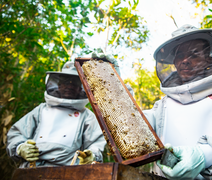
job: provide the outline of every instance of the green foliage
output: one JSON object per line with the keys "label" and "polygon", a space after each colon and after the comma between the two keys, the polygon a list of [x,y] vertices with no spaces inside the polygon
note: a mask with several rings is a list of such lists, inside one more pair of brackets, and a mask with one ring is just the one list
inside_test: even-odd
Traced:
{"label": "green foliage", "polygon": [[124,80],[124,82],[129,84],[133,89],[134,93],[134,97],[137,103],[141,108],[142,109],[148,109],[152,108],[155,102],[156,101],[161,99],[164,95],[160,90],[160,82],[157,76],[156,71],[152,72],[147,71],[149,70],[143,69],[141,63],[135,63],[134,65],[136,77],[133,81],[131,78]]}
{"label": "green foliage", "polygon": [[106,43],[105,51],[106,51],[108,45],[110,48],[116,48],[120,47],[122,48],[126,47],[130,50],[140,50],[142,46],[142,43],[146,42],[148,37],[149,32],[144,24],[145,22],[141,16],[137,15],[137,10],[136,10],[139,0],[128,1],[128,3],[126,3],[126,1],[117,0],[115,1],[111,1],[111,3],[107,6],[103,5],[104,1],[96,1],[96,6],[97,10],[94,16],[96,20],[96,24],[95,29],[98,33],[106,32],[107,40],[108,43]]}
{"label": "green foliage", "polygon": [[[211,7],[212,1],[212,0],[192,0],[194,4],[195,3],[196,4],[196,8],[202,7],[200,8],[202,9],[200,10],[205,11],[207,8],[211,13],[212,11],[212,9],[208,8]],[[211,15],[212,13],[208,15],[207,15],[204,17],[202,22],[201,23],[201,28],[212,28],[212,15]]]}
{"label": "green foliage", "polygon": [[197,9],[201,4],[203,7],[208,7],[206,6],[210,3],[212,3],[212,0],[188,0],[191,1],[196,4]]}
{"label": "green foliage", "polygon": [[212,9],[209,9],[211,13],[211,15],[206,15],[203,20],[202,25],[203,28],[212,28]]}
{"label": "green foliage", "polygon": [[[1,0],[0,5],[0,94],[0,130],[1,138],[0,144],[1,148],[0,153],[0,159],[1,165],[0,172],[3,180],[10,179],[12,172],[16,166],[6,154],[6,135],[12,124],[13,124],[39,104],[44,101],[45,79],[45,71],[58,71],[66,61],[71,60],[73,55],[78,56],[92,52],[84,39],[91,37],[97,32],[102,32],[107,29],[113,30],[111,36],[108,36],[107,44],[114,47],[125,46],[131,49],[140,49],[142,43],[147,40],[148,31],[143,24],[143,19],[135,13],[135,11],[139,0],[129,1],[126,7],[120,6],[126,0],[117,0],[112,2],[107,9],[102,9],[101,6],[106,0],[91,0],[87,1],[83,0],[71,0],[67,6],[62,0]],[[94,17],[97,24],[93,25],[90,14],[94,13]],[[90,29],[85,28],[92,24],[96,30],[95,33]],[[106,155],[106,161],[113,159]],[[92,108],[88,103],[87,107]]]}
{"label": "green foliage", "polygon": [[[0,118],[1,122],[0,129],[1,139],[0,144],[1,148],[0,155],[1,167],[0,171],[2,175],[1,179],[10,179],[12,172],[16,166],[15,165],[6,154],[6,135],[12,124],[14,123],[39,104],[44,101],[45,79],[45,71],[58,71],[65,62],[70,59],[76,48],[82,48],[81,53],[89,52],[88,47],[85,43],[84,37],[86,33],[83,31],[83,27],[90,22],[87,18],[82,18],[77,15],[80,14],[84,15],[91,10],[82,3],[75,3],[71,1],[69,6],[65,6],[61,0],[53,1],[55,0],[20,0],[2,0],[0,4],[0,80],[0,88],[1,92],[0,99]],[[93,34],[88,32],[89,36]]]}

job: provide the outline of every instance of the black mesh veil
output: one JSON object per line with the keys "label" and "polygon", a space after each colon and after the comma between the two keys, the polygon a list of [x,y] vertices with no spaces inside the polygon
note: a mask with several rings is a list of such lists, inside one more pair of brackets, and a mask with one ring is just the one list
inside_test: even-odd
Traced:
{"label": "black mesh veil", "polygon": [[87,98],[85,93],[83,90],[81,82],[79,76],[67,74],[59,73],[48,73],[47,76],[46,88],[47,94],[48,94],[54,97],[65,99],[80,99]]}
{"label": "black mesh veil", "polygon": [[168,44],[164,46],[155,54],[156,60],[156,66],[158,78],[159,78],[163,87],[172,87],[195,81],[206,77],[212,74],[211,67],[212,69],[212,59],[210,56],[211,47],[210,46],[210,42],[204,39],[198,38],[199,39],[194,39],[186,41],[180,43],[176,41],[176,47],[172,41],[172,48]]}

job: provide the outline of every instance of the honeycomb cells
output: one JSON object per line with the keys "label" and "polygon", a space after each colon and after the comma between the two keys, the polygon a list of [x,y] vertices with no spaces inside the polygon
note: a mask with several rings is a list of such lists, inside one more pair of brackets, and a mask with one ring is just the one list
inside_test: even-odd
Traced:
{"label": "honeycomb cells", "polygon": [[149,128],[126,91],[116,75],[113,70],[109,63],[101,61],[90,60],[84,63],[82,67],[88,83],[95,98],[99,108],[109,129],[116,144],[119,149],[121,154],[125,159],[129,159],[137,157],[159,150],[159,148],[156,139]]}

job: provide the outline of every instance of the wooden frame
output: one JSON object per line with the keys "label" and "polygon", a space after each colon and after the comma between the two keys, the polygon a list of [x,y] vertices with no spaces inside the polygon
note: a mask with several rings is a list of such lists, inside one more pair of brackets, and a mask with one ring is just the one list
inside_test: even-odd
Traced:
{"label": "wooden frame", "polygon": [[133,167],[117,163],[98,163],[100,164],[78,165],[69,166],[47,167],[25,168],[19,168],[15,170],[11,179],[12,180],[86,180],[96,180],[94,179],[101,180],[130,180],[134,179],[139,180],[167,180],[166,178],[162,177],[159,176],[152,173],[145,172]]}
{"label": "wooden frame", "polygon": [[103,133],[112,154],[116,162],[137,167],[138,166],[155,161],[156,160],[160,159],[164,151],[164,147],[162,143],[157,135],[144,115],[140,108],[137,104],[135,100],[129,91],[121,78],[115,69],[111,63],[111,66],[128,94],[138,110],[144,120],[155,137],[160,149],[160,150],[155,152],[144,155],[139,157],[126,160],[123,159],[116,145],[108,128],[101,113],[99,108],[93,95],[89,85],[84,74],[81,66],[82,66],[85,61],[88,61],[92,59],[90,58],[76,58],[75,61],[75,66],[77,70],[82,83],[89,100],[95,114]]}

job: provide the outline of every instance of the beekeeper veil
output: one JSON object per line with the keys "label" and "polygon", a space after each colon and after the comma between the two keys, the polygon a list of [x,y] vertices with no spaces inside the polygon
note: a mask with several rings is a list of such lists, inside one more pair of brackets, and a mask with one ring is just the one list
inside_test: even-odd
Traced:
{"label": "beekeeper veil", "polygon": [[154,57],[156,61],[156,67],[158,78],[160,79],[162,87],[172,87],[192,82],[196,81],[208,76],[212,75],[212,41],[212,29],[202,29],[200,30],[193,26],[189,25],[185,25],[180,28],[172,33],[172,38],[161,45],[157,48],[154,54]]}
{"label": "beekeeper veil", "polygon": [[84,90],[76,69],[74,65],[74,62],[69,61],[64,64],[64,65],[61,72],[51,71],[49,71],[45,74],[47,74],[45,83],[46,85],[46,90],[44,94],[47,104],[51,106],[60,106],[68,108],[77,110],[81,110],[85,108],[85,105],[89,102],[85,92]]}

